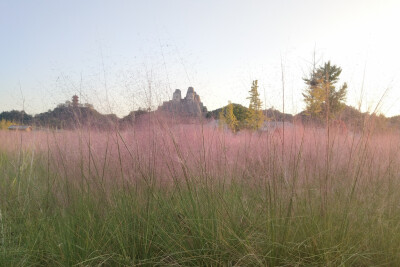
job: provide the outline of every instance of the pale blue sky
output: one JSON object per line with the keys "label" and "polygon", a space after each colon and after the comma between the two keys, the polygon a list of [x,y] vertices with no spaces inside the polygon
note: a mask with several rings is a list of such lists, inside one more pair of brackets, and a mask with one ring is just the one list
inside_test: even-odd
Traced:
{"label": "pale blue sky", "polygon": [[[349,84],[348,104],[355,106],[361,98],[363,110],[373,108],[387,89],[380,111],[388,115],[400,114],[400,67],[400,39],[398,31],[400,23],[400,1],[391,0],[373,1],[364,0],[306,1],[221,1],[215,0],[189,1],[116,1],[60,1],[40,0],[32,1],[0,0],[0,111],[25,108],[28,113],[38,113],[54,108],[57,104],[69,99],[75,93],[81,96],[82,102],[91,102],[102,112],[114,112],[121,116],[125,115],[133,108],[151,106],[156,107],[160,102],[170,99],[175,88],[181,88],[185,94],[187,87],[193,86],[209,110],[225,105],[229,101],[247,105],[246,97],[253,79],[258,79],[263,102],[268,106],[282,110],[281,57],[283,62],[286,88],[286,111],[296,113],[304,108],[301,94],[305,87],[302,78],[308,71],[315,46],[317,59],[321,63],[327,59],[343,68],[341,83],[345,81]],[[365,70],[364,91],[362,86]]]}

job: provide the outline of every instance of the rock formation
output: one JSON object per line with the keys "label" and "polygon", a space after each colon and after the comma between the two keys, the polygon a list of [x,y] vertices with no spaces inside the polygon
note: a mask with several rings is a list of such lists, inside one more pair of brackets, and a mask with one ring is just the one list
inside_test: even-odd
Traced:
{"label": "rock formation", "polygon": [[183,116],[198,117],[207,114],[207,108],[203,104],[200,99],[199,95],[194,91],[193,87],[189,87],[187,91],[186,97],[182,99],[181,94],[181,90],[177,88],[173,94],[172,100],[163,102],[162,107],[161,105],[158,110],[170,112],[175,114]]}

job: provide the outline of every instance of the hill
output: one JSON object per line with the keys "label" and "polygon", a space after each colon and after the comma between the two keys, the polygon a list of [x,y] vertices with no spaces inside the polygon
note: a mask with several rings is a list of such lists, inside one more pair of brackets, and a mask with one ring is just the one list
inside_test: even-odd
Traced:
{"label": "hill", "polygon": [[4,120],[15,124],[28,125],[32,125],[36,127],[63,129],[73,129],[85,127],[102,130],[111,129],[118,127],[126,127],[132,124],[141,116],[147,113],[147,111],[139,109],[139,110],[130,112],[129,114],[121,119],[114,114],[103,114],[99,112],[90,104],[79,104],[74,95],[73,102],[67,101],[63,104],[60,104],[52,110],[38,114],[34,116],[28,114],[23,111],[11,110],[13,111],[7,111],[0,113],[0,121]]}
{"label": "hill", "polygon": [[[291,114],[283,113],[273,108],[263,110],[264,115],[266,116],[268,120],[277,121],[281,121],[284,119],[285,121],[289,121],[293,120],[294,116]],[[238,121],[242,122],[246,119],[248,110],[248,108],[242,105],[233,103],[233,111],[235,116],[238,120]],[[219,114],[222,110],[223,109],[227,107],[228,106],[225,106],[209,112],[208,112],[206,117],[211,118],[218,119],[219,115]]]}
{"label": "hill", "polygon": [[7,111],[0,113],[0,121],[4,120],[20,124],[32,124],[33,120],[33,116],[32,116],[28,114],[23,111],[11,110],[13,111]]}

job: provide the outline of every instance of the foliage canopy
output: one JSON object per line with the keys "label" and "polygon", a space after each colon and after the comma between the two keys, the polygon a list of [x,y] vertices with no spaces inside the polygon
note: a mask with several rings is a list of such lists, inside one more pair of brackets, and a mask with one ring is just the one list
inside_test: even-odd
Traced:
{"label": "foliage canopy", "polygon": [[331,65],[331,61],[329,61],[311,72],[310,77],[302,78],[308,87],[303,94],[304,100],[306,104],[306,113],[315,119],[321,119],[326,117],[328,112],[330,119],[334,117],[345,107],[345,103],[347,92],[347,84],[345,83],[337,89],[336,85],[343,70],[335,65]]}
{"label": "foliage canopy", "polygon": [[234,108],[233,104],[229,101],[229,104],[225,107],[222,110],[219,114],[219,118],[220,124],[226,124],[231,131],[233,132],[237,132],[239,129],[239,122],[236,117],[234,113]]}

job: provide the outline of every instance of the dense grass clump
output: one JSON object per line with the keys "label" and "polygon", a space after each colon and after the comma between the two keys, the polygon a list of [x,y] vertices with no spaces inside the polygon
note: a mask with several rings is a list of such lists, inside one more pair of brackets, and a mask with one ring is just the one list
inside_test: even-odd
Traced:
{"label": "dense grass clump", "polygon": [[268,133],[240,133],[236,135],[213,128],[209,125],[172,125],[150,124],[123,132],[97,132],[82,130],[64,132],[0,133],[0,266],[130,266],[134,265],[245,266],[276,266],[399,265],[400,231],[399,137],[393,134],[378,135],[368,131],[361,133],[327,133],[322,129],[306,129],[298,127],[287,129],[284,138],[280,132]]}

